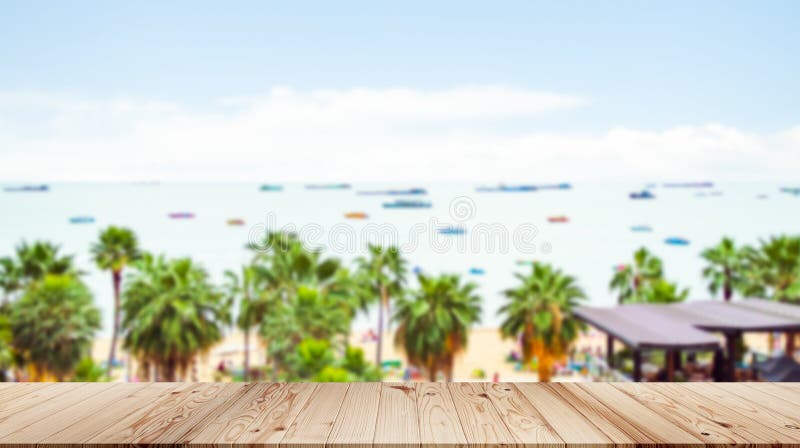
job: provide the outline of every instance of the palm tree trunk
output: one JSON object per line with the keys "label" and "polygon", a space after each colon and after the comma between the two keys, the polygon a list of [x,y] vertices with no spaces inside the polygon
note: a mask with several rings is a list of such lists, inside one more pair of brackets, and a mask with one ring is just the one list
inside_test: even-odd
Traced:
{"label": "palm tree trunk", "polygon": [[723,289],[723,293],[725,302],[729,302],[731,300],[733,291],[732,292],[732,287],[730,278],[732,274],[730,268],[725,267],[725,279]]}
{"label": "palm tree trunk", "polygon": [[109,355],[107,365],[106,375],[110,377],[115,359],[120,322],[120,311],[121,305],[120,294],[121,280],[122,278],[121,271],[112,271],[112,277],[114,296],[114,310],[112,336]]}
{"label": "palm tree trunk", "polygon": [[379,304],[378,315],[377,337],[376,354],[376,360],[375,362],[377,367],[380,368],[382,361],[382,347],[383,337],[384,315],[384,302],[381,300]]}
{"label": "palm tree trunk", "polygon": [[243,377],[244,381],[248,381],[249,377],[250,363],[250,342],[249,340],[250,336],[250,332],[249,328],[245,328],[244,331],[244,373]]}

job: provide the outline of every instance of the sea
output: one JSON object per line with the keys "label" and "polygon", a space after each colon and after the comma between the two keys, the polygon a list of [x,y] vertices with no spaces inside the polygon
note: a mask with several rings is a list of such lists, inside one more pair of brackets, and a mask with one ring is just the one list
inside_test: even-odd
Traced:
{"label": "sea", "polygon": [[[190,257],[203,266],[215,282],[222,284],[225,270],[237,270],[254,256],[246,245],[259,241],[267,230],[285,230],[297,233],[310,248],[318,249],[352,267],[355,258],[364,254],[368,243],[398,244],[409,263],[409,287],[416,283],[413,272],[428,274],[453,273],[477,284],[484,303],[480,327],[494,327],[501,322],[496,310],[504,303],[503,291],[518,284],[514,274],[529,272],[531,261],[549,262],[575,278],[588,296],[587,305],[612,306],[616,299],[608,284],[617,265],[631,261],[634,250],[645,246],[664,260],[665,278],[691,290],[690,301],[712,298],[700,273],[705,265],[700,253],[728,235],[739,244],[753,244],[772,235],[800,233],[800,196],[779,192],[786,184],[731,182],[700,188],[667,188],[663,184],[617,183],[572,183],[568,189],[548,188],[515,192],[478,191],[482,184],[468,183],[353,184],[347,189],[308,188],[305,184],[282,184],[282,191],[262,191],[257,183],[141,183],[53,183],[46,192],[0,192],[0,256],[10,255],[21,241],[47,240],[60,245],[63,253],[72,254],[103,313],[102,337],[109,334],[113,300],[110,273],[99,271],[91,260],[90,247],[103,227],[114,224],[134,229],[144,250],[172,257]],[[383,204],[397,201],[422,201],[422,208],[385,208]],[[353,328],[365,330],[375,323],[374,314],[358,316]],[[629,199],[629,194],[648,188],[654,199]],[[423,188],[427,194],[407,195],[399,194],[411,188]],[[355,212],[367,214],[366,219],[348,219],[345,214]],[[686,245],[667,245],[667,238],[685,239]],[[172,219],[173,212],[190,214],[192,218]],[[229,219],[241,219],[244,225],[229,225]],[[90,218],[79,224],[70,221],[77,217]]]}

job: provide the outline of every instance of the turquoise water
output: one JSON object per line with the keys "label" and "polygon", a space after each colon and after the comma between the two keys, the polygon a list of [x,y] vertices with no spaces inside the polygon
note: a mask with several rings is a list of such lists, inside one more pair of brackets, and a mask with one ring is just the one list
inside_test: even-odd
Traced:
{"label": "turquoise water", "polygon": [[[243,246],[267,227],[294,229],[313,246],[327,247],[327,252],[348,261],[361,254],[367,241],[393,241],[401,245],[412,268],[416,266],[428,273],[455,272],[478,283],[484,299],[483,326],[497,325],[496,310],[502,302],[502,290],[514,285],[513,273],[530,268],[518,265],[516,260],[539,260],[553,263],[578,278],[594,305],[611,305],[616,300],[607,287],[615,265],[629,260],[633,251],[644,244],[664,260],[666,278],[691,288],[692,299],[707,299],[709,295],[700,274],[703,263],[698,253],[727,234],[741,243],[753,243],[772,234],[800,232],[800,197],[778,192],[782,184],[750,183],[716,184],[713,190],[722,192],[721,196],[696,197],[698,190],[655,188],[655,200],[633,201],[627,193],[644,188],[641,184],[573,184],[573,189],[515,193],[477,193],[474,184],[418,184],[396,185],[357,184],[350,190],[307,190],[300,184],[285,184],[283,192],[260,192],[258,184],[52,184],[49,193],[0,193],[0,254],[8,255],[21,240],[45,239],[61,244],[65,253],[73,253],[104,314],[105,330],[109,327],[112,300],[110,274],[98,271],[91,262],[89,248],[102,227],[112,224],[133,227],[145,249],[173,256],[192,256],[219,282],[225,269],[235,269],[251,257]],[[357,190],[426,187],[429,195],[402,198],[431,201],[431,209],[383,209],[382,204],[398,197],[356,195]],[[465,235],[441,235],[436,229],[447,226],[464,227]],[[670,246],[663,243],[666,237],[682,237],[690,240],[689,246]],[[361,221],[344,219],[345,212],[367,212],[369,219]],[[174,212],[192,212],[194,220],[170,220],[168,214]],[[70,217],[94,216],[95,223],[70,224]],[[547,216],[567,215],[569,223],[548,223]],[[243,218],[247,224],[237,228],[226,224],[228,218]],[[365,329],[374,319],[361,316],[355,326]],[[630,227],[649,224],[653,232],[632,232]],[[490,235],[496,247],[488,246],[486,235]],[[480,275],[470,275],[473,268],[485,271]]]}

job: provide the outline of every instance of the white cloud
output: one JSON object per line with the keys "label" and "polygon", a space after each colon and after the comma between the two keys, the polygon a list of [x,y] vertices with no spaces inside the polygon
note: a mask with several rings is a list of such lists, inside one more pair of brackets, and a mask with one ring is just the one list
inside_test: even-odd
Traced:
{"label": "white cloud", "polygon": [[[793,178],[800,163],[800,126],[773,134],[755,134],[716,124],[679,127],[657,131],[616,128],[598,134],[519,132],[520,122],[534,124],[546,114],[566,114],[589,103],[585,99],[568,95],[492,86],[477,86],[429,91],[401,88],[298,91],[277,87],[264,96],[222,98],[213,108],[201,110],[184,105],[131,98],[103,100],[39,93],[0,93],[0,180],[190,180],[313,181],[336,180],[361,181],[460,180],[487,181],[512,180],[653,180],[666,178],[747,180]],[[513,133],[504,125],[514,122]]]}

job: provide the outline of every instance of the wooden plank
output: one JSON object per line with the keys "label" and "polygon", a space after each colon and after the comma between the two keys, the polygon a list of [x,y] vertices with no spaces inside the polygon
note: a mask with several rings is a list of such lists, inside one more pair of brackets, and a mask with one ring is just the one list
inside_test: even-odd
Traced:
{"label": "wooden plank", "polygon": [[28,409],[36,407],[44,403],[55,399],[59,396],[77,388],[82,386],[82,383],[40,383],[39,385],[27,384],[19,386],[24,389],[23,393],[17,394],[13,394],[9,390],[8,394],[13,396],[0,402],[0,434],[6,434],[12,432],[17,429],[14,427],[12,431],[2,432],[3,423],[11,417]]}
{"label": "wooden plank", "polygon": [[382,383],[380,401],[373,445],[389,448],[399,448],[416,447],[420,445],[420,434],[416,398],[416,391],[414,383]]}
{"label": "wooden plank", "polygon": [[418,420],[421,446],[425,448],[441,447],[446,448],[462,448],[468,444],[450,393],[445,384],[437,382],[427,382],[416,384],[416,400],[418,412]]}
{"label": "wooden plank", "polygon": [[[70,387],[72,383],[62,383],[63,387],[56,388],[57,385],[43,389],[36,393],[47,399],[38,402],[35,406],[30,406],[20,411],[12,413],[0,423],[0,440],[5,440],[8,435],[46,418],[50,415],[73,406],[90,397],[105,391],[114,386],[110,383],[102,383],[90,388],[84,383],[77,383],[77,386]],[[49,391],[55,392],[48,396]],[[65,388],[69,390],[62,393]]]}
{"label": "wooden plank", "polygon": [[[263,400],[258,402],[252,413],[252,421],[236,440],[236,444],[247,446],[256,445],[260,447],[277,448],[289,428],[317,388],[317,384],[305,383],[287,383],[272,392],[266,391],[262,394]],[[241,417],[250,419],[250,412],[247,416]]]}
{"label": "wooden plank", "polygon": [[756,387],[760,391],[771,395],[782,400],[787,400],[793,403],[800,403],[800,386],[790,387],[792,386],[782,385],[775,383],[741,383],[746,384],[752,387]]}
{"label": "wooden plank", "polygon": [[790,423],[783,416],[776,412],[753,404],[730,392],[726,388],[721,389],[713,385],[702,385],[702,390],[698,389],[697,384],[668,384],[670,385],[659,385],[669,391],[685,390],[692,396],[694,401],[698,403],[705,403],[705,406],[724,410],[726,416],[730,416],[732,422],[748,428],[752,431],[760,430],[764,432],[765,436],[784,443],[795,443],[800,442],[800,434],[797,430],[786,428],[787,424],[796,424],[796,419]]}
{"label": "wooden plank", "polygon": [[[142,383],[145,387],[127,395],[106,406],[93,414],[87,416],[58,432],[54,433],[39,441],[40,445],[71,445],[79,446],[102,431],[140,410],[147,408],[157,401],[170,394],[182,384],[179,383]],[[116,385],[120,387],[124,385]]]}
{"label": "wooden plank", "polygon": [[789,397],[784,396],[780,397],[769,394],[761,385],[753,387],[753,383],[731,383],[725,385],[725,390],[735,394],[751,402],[776,411],[787,417],[794,418],[800,415],[800,401],[794,401]]}
{"label": "wooden plank", "polygon": [[609,412],[599,416],[613,423],[621,430],[629,431],[629,426],[636,429],[627,433],[633,437],[638,433],[644,436],[642,440],[637,439],[638,443],[648,440],[656,444],[666,444],[682,446],[694,446],[703,445],[704,442],[627,395],[607,383],[582,384],[576,383],[568,385],[564,384],[565,388],[573,390],[580,389],[584,396],[590,396],[602,403]]}
{"label": "wooden plank", "polygon": [[85,399],[67,408],[48,414],[37,421],[14,432],[4,437],[2,442],[7,443],[21,444],[38,442],[53,434],[61,431],[80,422],[85,417],[99,411],[104,410],[111,404],[145,388],[147,384],[129,384],[113,385],[107,382],[100,393],[91,394]]}
{"label": "wooden plank", "polygon": [[[37,391],[48,386],[48,383],[0,383],[6,386],[4,389],[0,390],[0,413],[5,407],[12,406],[13,402],[19,398]],[[27,401],[27,398],[23,400]]]}
{"label": "wooden plank", "polygon": [[746,435],[721,419],[712,409],[706,410],[699,409],[695,406],[687,406],[687,402],[683,397],[669,393],[665,394],[659,391],[654,387],[654,383],[614,383],[612,385],[680,427],[704,441],[707,446],[723,447],[735,444],[765,443],[761,438],[749,440]]}
{"label": "wooden plank", "polygon": [[449,383],[448,386],[459,416],[469,446],[476,447],[515,446],[515,439],[509,430],[485,389],[484,383]]}
{"label": "wooden plank", "polygon": [[326,443],[327,447],[343,448],[371,447],[374,438],[379,404],[381,395],[381,383],[351,383]]}
{"label": "wooden plank", "polygon": [[588,448],[611,447],[615,444],[611,439],[560,395],[554,392],[552,388],[545,387],[543,383],[516,383],[517,388],[528,400],[565,443],[570,446]]}
{"label": "wooden plank", "polygon": [[349,386],[347,383],[329,383],[320,385],[314,393],[305,404],[295,419],[288,428],[283,438],[280,442],[280,447],[306,448],[318,448],[325,444],[336,419]]}
{"label": "wooden plank", "polygon": [[564,447],[565,443],[539,412],[521,393],[513,383],[487,383],[485,389],[495,407],[516,441],[517,446],[524,447]]}

